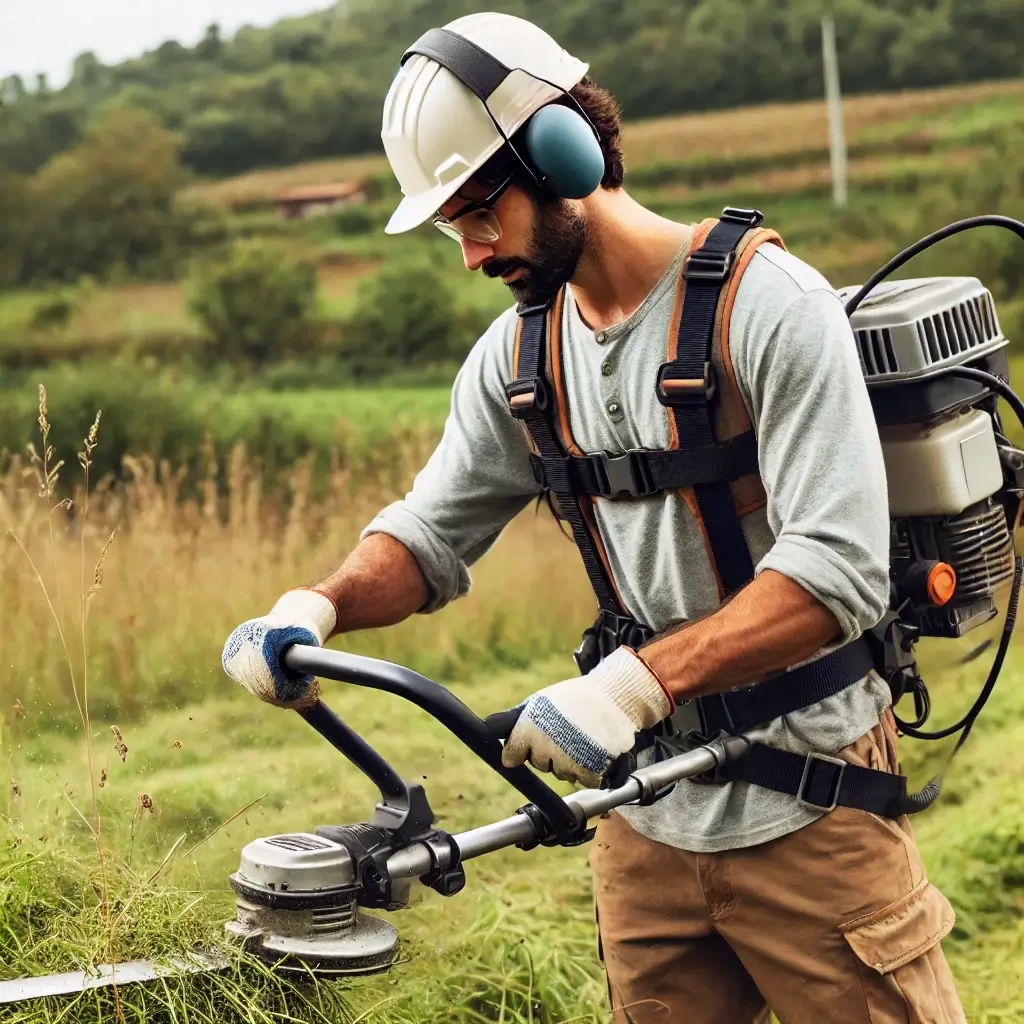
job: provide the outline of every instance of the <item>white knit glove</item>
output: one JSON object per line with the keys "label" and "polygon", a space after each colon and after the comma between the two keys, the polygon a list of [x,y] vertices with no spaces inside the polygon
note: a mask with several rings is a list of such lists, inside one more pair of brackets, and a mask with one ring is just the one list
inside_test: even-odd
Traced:
{"label": "white knit glove", "polygon": [[586,676],[562,681],[536,692],[521,705],[523,711],[503,747],[502,760],[505,767],[514,767],[527,761],[538,769],[589,788],[597,788],[616,757],[632,749],[638,731],[652,727],[670,716],[676,704],[662,683],[641,658],[630,648],[619,647]]}
{"label": "white knit glove", "polygon": [[296,588],[282,595],[268,614],[242,623],[228,637],[222,652],[222,665],[227,675],[265,702],[281,707],[299,709],[314,705],[320,696],[319,684],[314,676],[298,676],[285,668],[281,661],[281,654],[291,645],[321,646],[336,628],[338,617],[337,605],[321,592],[307,588]]}

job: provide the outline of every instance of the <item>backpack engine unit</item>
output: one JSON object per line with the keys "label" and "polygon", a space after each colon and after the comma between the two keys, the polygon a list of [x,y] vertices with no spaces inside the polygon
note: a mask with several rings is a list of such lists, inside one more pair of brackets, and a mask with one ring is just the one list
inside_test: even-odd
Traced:
{"label": "backpack engine unit", "polygon": [[[910,690],[918,701],[917,729],[927,717],[927,692],[907,648],[919,637],[959,638],[997,616],[995,592],[1014,578],[1013,531],[1019,516],[1024,455],[1005,437],[997,408],[998,395],[981,379],[950,375],[950,369],[970,366],[1008,381],[1007,345],[991,293],[977,279],[949,277],[906,280],[879,286],[850,318],[879,431],[889,485],[891,606],[874,634],[886,650],[880,663],[897,696]],[[840,297],[849,298],[853,289],[844,289]]]}

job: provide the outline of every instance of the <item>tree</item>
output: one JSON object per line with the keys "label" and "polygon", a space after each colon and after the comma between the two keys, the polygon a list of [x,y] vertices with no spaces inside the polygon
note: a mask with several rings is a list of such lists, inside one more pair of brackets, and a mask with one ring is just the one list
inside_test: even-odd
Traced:
{"label": "tree", "polygon": [[50,161],[28,183],[28,231],[22,241],[21,270],[23,280],[52,279],[74,280],[85,273],[102,277],[118,266],[138,275],[165,268],[174,259],[187,226],[176,204],[176,195],[184,179],[178,156],[178,139],[163,128],[151,113],[117,104],[100,112],[89,125],[81,143]]}
{"label": "tree", "polygon": [[26,95],[26,90],[22,79],[18,74],[13,74],[0,81],[0,106],[10,106],[24,99]]}
{"label": "tree", "polygon": [[196,56],[203,61],[218,61],[223,52],[224,45],[220,35],[220,29],[218,24],[212,23],[207,28],[203,38],[195,48]]}

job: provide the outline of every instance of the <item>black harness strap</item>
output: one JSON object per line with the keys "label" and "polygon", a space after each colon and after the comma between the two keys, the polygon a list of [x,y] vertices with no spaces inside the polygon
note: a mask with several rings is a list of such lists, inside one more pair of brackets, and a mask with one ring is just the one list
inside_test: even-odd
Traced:
{"label": "black harness strap", "polygon": [[854,765],[840,759],[814,752],[804,755],[754,743],[737,761],[726,763],[721,770],[721,779],[728,781],[740,781],[790,795],[812,810],[829,811],[838,806],[854,808],[893,819],[914,811],[907,793],[907,780],[905,776]]}
{"label": "black harness strap", "polygon": [[874,666],[872,651],[866,638],[862,637],[817,660],[743,689],[699,698],[697,703],[703,732],[708,736],[720,731],[735,735],[838,694],[853,683],[867,676]]}
{"label": "black harness strap", "polygon": [[[558,412],[544,375],[547,315],[552,305],[548,304],[520,310],[521,324],[516,379],[506,388],[512,415],[524,423],[540,454],[541,459],[552,465],[564,462],[566,454],[558,439],[552,419]],[[602,610],[620,616],[624,614],[598,548],[579,507],[568,472],[552,474],[548,484],[569,524],[590,582]]]}
{"label": "black harness strap", "polygon": [[[658,378],[658,398],[672,410],[681,451],[695,451],[715,445],[711,401],[715,388],[711,353],[716,312],[720,295],[733,267],[736,247],[747,231],[760,225],[763,219],[760,212],[727,208],[702,247],[690,255],[683,271],[686,287],[679,325],[676,358],[660,367]],[[754,568],[736,512],[732,492],[726,479],[695,484],[694,493],[707,534],[712,556],[726,596],[731,595],[754,578]]]}
{"label": "black harness strap", "polygon": [[636,497],[712,482],[733,480],[759,471],[757,443],[754,433],[750,431],[722,443],[699,446],[682,450],[649,451],[636,449],[617,456],[601,452],[581,457],[570,455],[549,459],[534,457],[534,473],[539,482],[551,486],[556,482],[569,485],[576,493],[613,499],[625,495]]}

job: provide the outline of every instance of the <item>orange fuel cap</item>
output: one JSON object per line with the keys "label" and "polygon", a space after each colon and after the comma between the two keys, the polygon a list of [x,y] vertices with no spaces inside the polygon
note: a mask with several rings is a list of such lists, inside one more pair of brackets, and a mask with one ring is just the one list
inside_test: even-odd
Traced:
{"label": "orange fuel cap", "polygon": [[928,574],[927,587],[929,598],[935,606],[943,606],[953,597],[956,587],[957,579],[955,571],[949,564],[942,562],[937,562]]}

